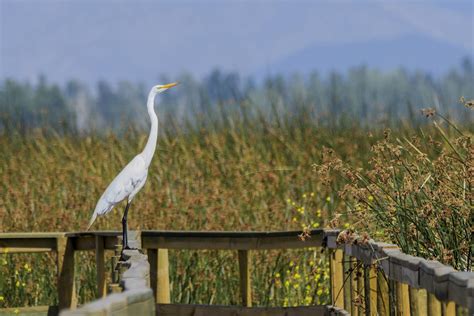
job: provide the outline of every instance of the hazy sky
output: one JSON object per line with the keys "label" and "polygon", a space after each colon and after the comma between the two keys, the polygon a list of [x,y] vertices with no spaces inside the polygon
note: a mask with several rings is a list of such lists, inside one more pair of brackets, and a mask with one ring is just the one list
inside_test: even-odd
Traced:
{"label": "hazy sky", "polygon": [[[110,79],[148,80],[162,73],[174,75],[186,70],[201,77],[217,66],[227,70],[234,70],[246,75],[266,69],[270,70],[282,60],[298,57],[298,52],[315,45],[350,45],[354,43],[365,43],[402,38],[406,36],[416,36],[445,45],[448,50],[474,55],[473,22],[473,1],[284,1],[118,1],[0,0],[0,77],[13,77],[23,79],[34,79],[40,72],[57,81],[73,78],[85,80]],[[446,64],[455,64],[458,60],[445,60]],[[364,62],[370,65],[371,56],[366,56]]]}

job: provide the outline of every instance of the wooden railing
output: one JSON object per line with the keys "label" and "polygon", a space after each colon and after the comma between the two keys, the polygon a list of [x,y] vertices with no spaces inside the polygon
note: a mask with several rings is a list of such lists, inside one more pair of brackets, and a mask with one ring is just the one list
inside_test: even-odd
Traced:
{"label": "wooden railing", "polygon": [[[168,262],[168,249],[211,249],[234,250],[238,252],[240,277],[240,291],[242,298],[242,305],[249,310],[256,311],[251,315],[281,311],[285,309],[253,308],[249,267],[252,251],[267,249],[279,249],[317,247],[327,247],[331,261],[331,285],[332,307],[311,306],[302,308],[317,315],[332,313],[343,313],[342,308],[354,315],[411,315],[443,315],[455,315],[455,311],[473,314],[474,308],[474,272],[458,272],[437,262],[429,261],[403,254],[395,245],[366,241],[342,243],[337,242],[339,230],[312,230],[311,237],[302,242],[298,237],[300,231],[280,232],[198,232],[142,231],[141,236],[141,246],[148,256],[150,267],[150,283],[156,303],[157,314],[165,315],[179,311],[183,314],[191,314],[204,308],[211,314],[235,313],[235,307],[182,305],[170,304],[170,296]],[[20,234],[14,233],[0,234],[0,253],[4,253],[7,247],[8,253],[25,252],[39,252],[52,251],[57,253],[57,266],[59,309],[74,308],[77,304],[74,285],[74,251],[94,250],[96,254],[98,296],[102,298],[106,294],[105,273],[105,250],[116,250],[118,232],[81,232],[79,233],[36,233]],[[55,307],[43,307],[54,314]]]}
{"label": "wooden railing", "polygon": [[334,305],[342,307],[353,315],[442,315],[446,316],[457,315],[474,315],[474,273],[457,271],[436,261],[427,260],[402,253],[396,245],[355,238],[349,234],[342,233],[338,240],[332,236],[327,239],[327,246],[331,251],[331,275]]}

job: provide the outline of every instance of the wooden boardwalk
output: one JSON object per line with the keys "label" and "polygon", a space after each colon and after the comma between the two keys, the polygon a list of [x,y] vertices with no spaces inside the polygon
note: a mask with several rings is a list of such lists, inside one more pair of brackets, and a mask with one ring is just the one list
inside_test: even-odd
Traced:
{"label": "wooden boardwalk", "polygon": [[[474,273],[456,271],[435,261],[430,261],[404,254],[394,245],[367,241],[338,243],[339,230],[317,230],[311,231],[311,237],[302,242],[298,237],[301,231],[275,232],[190,232],[168,231],[144,231],[135,236],[137,248],[143,249],[144,254],[136,253],[131,256],[136,262],[127,263],[136,270],[123,270],[122,277],[140,272],[143,280],[130,283],[143,285],[139,295],[126,301],[135,302],[145,300],[151,314],[164,315],[268,315],[345,315],[344,309],[353,315],[455,315],[464,312],[468,315],[474,313]],[[307,248],[308,247],[324,247],[330,256],[332,305],[288,308],[252,307],[251,279],[249,271],[252,252],[267,249]],[[54,315],[61,309],[70,309],[63,315],[80,315],[82,308],[76,309],[77,302],[74,284],[74,251],[96,251],[98,299],[92,306],[106,305],[119,294],[106,295],[105,272],[105,251],[115,250],[120,232],[78,232],[74,233],[0,233],[0,254],[7,248],[9,253],[26,252],[56,252],[59,300],[59,307],[49,307],[19,308],[23,314],[35,310],[37,315]],[[168,260],[168,249],[209,249],[234,250],[238,252],[242,306],[209,306],[170,304]],[[138,289],[127,288],[122,282],[123,294]],[[0,310],[0,315],[5,314],[10,310]]]}

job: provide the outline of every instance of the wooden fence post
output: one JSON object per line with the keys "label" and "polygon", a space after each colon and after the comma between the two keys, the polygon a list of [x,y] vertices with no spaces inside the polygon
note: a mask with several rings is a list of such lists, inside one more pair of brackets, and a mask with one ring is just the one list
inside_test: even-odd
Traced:
{"label": "wooden fence post", "polygon": [[396,286],[397,308],[397,314],[402,315],[410,315],[409,291],[408,285],[400,282],[396,282]]}
{"label": "wooden fence post", "polygon": [[371,315],[375,315],[377,312],[377,273],[374,265],[369,265],[365,267],[365,276],[366,280],[365,285],[366,294],[365,292],[366,300],[366,314],[370,316]]}
{"label": "wooden fence post", "polygon": [[410,300],[410,308],[412,315],[417,316],[427,316],[427,294],[426,290],[422,289],[409,288]]}
{"label": "wooden fence post", "polygon": [[344,309],[349,312],[351,311],[351,276],[352,278],[351,270],[351,266],[350,257],[346,255],[344,255],[344,268],[343,273],[344,271],[344,277],[343,282],[345,279],[344,286]]}
{"label": "wooden fence post", "polygon": [[95,238],[96,258],[97,280],[97,291],[98,289],[97,297],[100,298],[106,295],[107,291],[106,286],[105,263],[104,239],[102,236],[97,236],[96,234]]}
{"label": "wooden fence post", "polygon": [[240,277],[240,289],[242,301],[242,305],[248,307],[252,306],[251,284],[250,263],[250,254],[248,250],[238,250],[239,271]]}
{"label": "wooden fence post", "polygon": [[154,293],[156,303],[163,304],[170,304],[170,295],[169,272],[169,266],[168,249],[148,249],[147,252],[148,258],[150,265],[150,285]]}
{"label": "wooden fence post", "polygon": [[382,270],[378,270],[380,271],[377,271],[377,291],[378,289],[377,298],[377,307],[378,315],[385,316],[386,316],[390,315],[389,300],[390,302],[389,295],[389,287],[388,282],[384,276],[384,272]]}
{"label": "wooden fence post", "polygon": [[75,289],[74,271],[75,267],[74,256],[74,249],[72,239],[64,236],[61,236],[56,239],[57,249],[57,273],[58,277],[57,280],[59,310],[67,308],[76,308],[77,304],[77,301]]}
{"label": "wooden fence post", "polygon": [[153,291],[154,297],[157,303],[158,293],[158,249],[150,248],[148,248],[147,251],[148,260],[150,265],[150,286]]}
{"label": "wooden fence post", "polygon": [[429,293],[428,296],[428,315],[440,315],[442,314],[442,310],[440,301],[436,298],[434,294]]}
{"label": "wooden fence post", "polygon": [[358,304],[356,304],[356,300],[359,296],[357,278],[357,262],[355,258],[350,256],[351,271],[352,269],[351,276],[351,315],[355,316],[359,316],[358,309]]}
{"label": "wooden fence post", "polygon": [[343,259],[344,255],[342,249],[336,249],[331,251],[330,256],[331,287],[332,299],[332,304],[337,307],[344,308],[344,280]]}
{"label": "wooden fence post", "polygon": [[443,302],[443,315],[446,316],[455,316],[456,314],[456,304],[452,301],[448,301],[450,302]]}
{"label": "wooden fence post", "polygon": [[364,275],[364,268],[363,263],[359,260],[357,260],[357,268],[358,266],[357,273],[357,279],[358,299],[358,305],[359,303],[358,314],[362,316],[365,312],[365,299],[364,294],[365,296]]}

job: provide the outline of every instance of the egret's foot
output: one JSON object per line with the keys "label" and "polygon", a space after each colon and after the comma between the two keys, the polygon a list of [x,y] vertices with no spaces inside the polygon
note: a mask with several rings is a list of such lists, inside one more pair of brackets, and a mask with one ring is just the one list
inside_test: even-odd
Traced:
{"label": "egret's foot", "polygon": [[126,246],[122,249],[127,250],[136,250],[140,251],[140,249],[139,248],[135,248],[127,246]]}
{"label": "egret's foot", "polygon": [[125,262],[131,257],[129,256],[125,255],[122,250],[119,260],[119,262]]}

